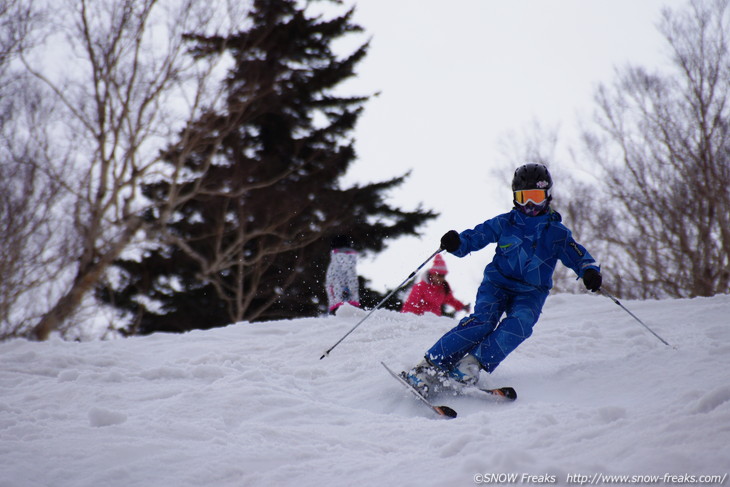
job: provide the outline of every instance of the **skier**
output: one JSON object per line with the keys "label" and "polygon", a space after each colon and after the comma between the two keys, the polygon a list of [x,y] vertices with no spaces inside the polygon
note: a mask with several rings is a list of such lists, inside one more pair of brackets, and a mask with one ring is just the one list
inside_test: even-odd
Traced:
{"label": "skier", "polygon": [[541,164],[530,163],[516,169],[512,183],[514,209],[509,212],[497,216],[461,233],[451,230],[441,237],[441,248],[459,257],[463,257],[492,243],[497,243],[493,260],[485,268],[483,280],[478,289],[473,313],[461,320],[458,325],[441,337],[426,353],[424,359],[406,374],[407,380],[425,396],[428,392],[452,381],[462,384],[473,385],[478,382],[481,369],[491,373],[516,348],[530,336],[552,285],[552,276],[558,259],[577,274],[588,290],[595,292],[600,289],[602,281],[600,268],[585,248],[574,240],[570,230],[562,224],[560,214],[550,208],[553,181],[547,168]]}
{"label": "skier", "polygon": [[334,314],[339,307],[346,303],[356,307],[360,307],[359,298],[359,284],[356,269],[358,252],[353,249],[352,239],[346,235],[336,235],[331,241],[331,259],[326,274],[325,286],[328,298],[329,312]]}
{"label": "skier", "polygon": [[467,306],[453,296],[450,286],[445,277],[448,272],[445,261],[441,255],[436,255],[433,265],[429,270],[423,279],[414,285],[408,297],[404,303],[401,311],[405,313],[409,312],[419,315],[429,312],[433,313],[438,316],[442,315],[443,311],[442,306],[447,305],[453,307],[457,312],[468,308]]}

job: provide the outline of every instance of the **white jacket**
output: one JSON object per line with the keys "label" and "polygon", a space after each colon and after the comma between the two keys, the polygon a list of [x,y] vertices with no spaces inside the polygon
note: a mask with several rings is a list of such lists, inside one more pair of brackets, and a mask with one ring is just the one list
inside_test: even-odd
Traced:
{"label": "white jacket", "polygon": [[329,310],[333,311],[346,302],[359,307],[359,283],[356,268],[358,252],[349,248],[337,248],[332,250],[330,263],[326,273],[326,282],[325,284],[328,297]]}

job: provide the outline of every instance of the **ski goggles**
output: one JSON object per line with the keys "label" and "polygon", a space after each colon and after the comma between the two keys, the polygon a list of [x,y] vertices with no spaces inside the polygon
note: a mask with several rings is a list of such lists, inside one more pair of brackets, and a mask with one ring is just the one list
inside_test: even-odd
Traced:
{"label": "ski goggles", "polygon": [[523,206],[530,202],[534,204],[539,205],[543,203],[547,200],[548,196],[547,191],[542,189],[531,189],[525,190],[514,191],[514,200],[519,204]]}

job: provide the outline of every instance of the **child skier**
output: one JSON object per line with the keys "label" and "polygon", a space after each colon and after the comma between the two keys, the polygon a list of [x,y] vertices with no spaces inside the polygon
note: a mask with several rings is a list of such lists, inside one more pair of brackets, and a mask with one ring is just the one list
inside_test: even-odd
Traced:
{"label": "child skier", "polygon": [[453,307],[456,311],[460,311],[468,307],[454,297],[449,284],[444,278],[448,272],[445,261],[441,255],[435,255],[433,266],[429,270],[424,279],[414,285],[408,297],[404,303],[401,311],[405,313],[409,312],[419,315],[430,312],[438,316],[442,315],[442,306],[447,305]]}
{"label": "child skier", "polygon": [[514,209],[460,233],[452,230],[442,236],[441,248],[459,257],[463,257],[492,243],[497,243],[494,259],[485,269],[483,281],[478,288],[474,312],[445,334],[427,351],[423,360],[406,374],[407,380],[424,394],[439,388],[441,384],[452,380],[462,384],[476,384],[481,369],[491,373],[516,348],[530,336],[552,285],[552,276],[558,259],[577,274],[588,290],[595,292],[600,289],[602,280],[600,268],[585,248],[574,240],[569,229],[561,223],[561,216],[550,208],[552,179],[545,165],[532,163],[521,166],[515,171],[512,183]]}
{"label": "child skier", "polygon": [[339,235],[333,238],[331,242],[331,259],[326,274],[325,286],[328,298],[329,312],[334,314],[339,307],[346,303],[359,307],[359,284],[356,269],[358,252],[352,248],[353,244],[349,236]]}

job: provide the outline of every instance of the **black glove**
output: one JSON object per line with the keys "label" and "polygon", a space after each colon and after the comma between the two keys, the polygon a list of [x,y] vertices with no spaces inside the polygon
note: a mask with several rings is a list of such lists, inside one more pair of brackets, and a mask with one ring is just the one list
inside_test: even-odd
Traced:
{"label": "black glove", "polygon": [[442,236],[441,241],[441,248],[449,252],[454,252],[459,249],[461,245],[461,241],[458,233],[454,230],[450,230]]}
{"label": "black glove", "polygon": [[586,288],[592,292],[596,292],[600,289],[602,282],[602,277],[600,272],[592,268],[589,268],[585,270],[583,277],[583,281]]}

